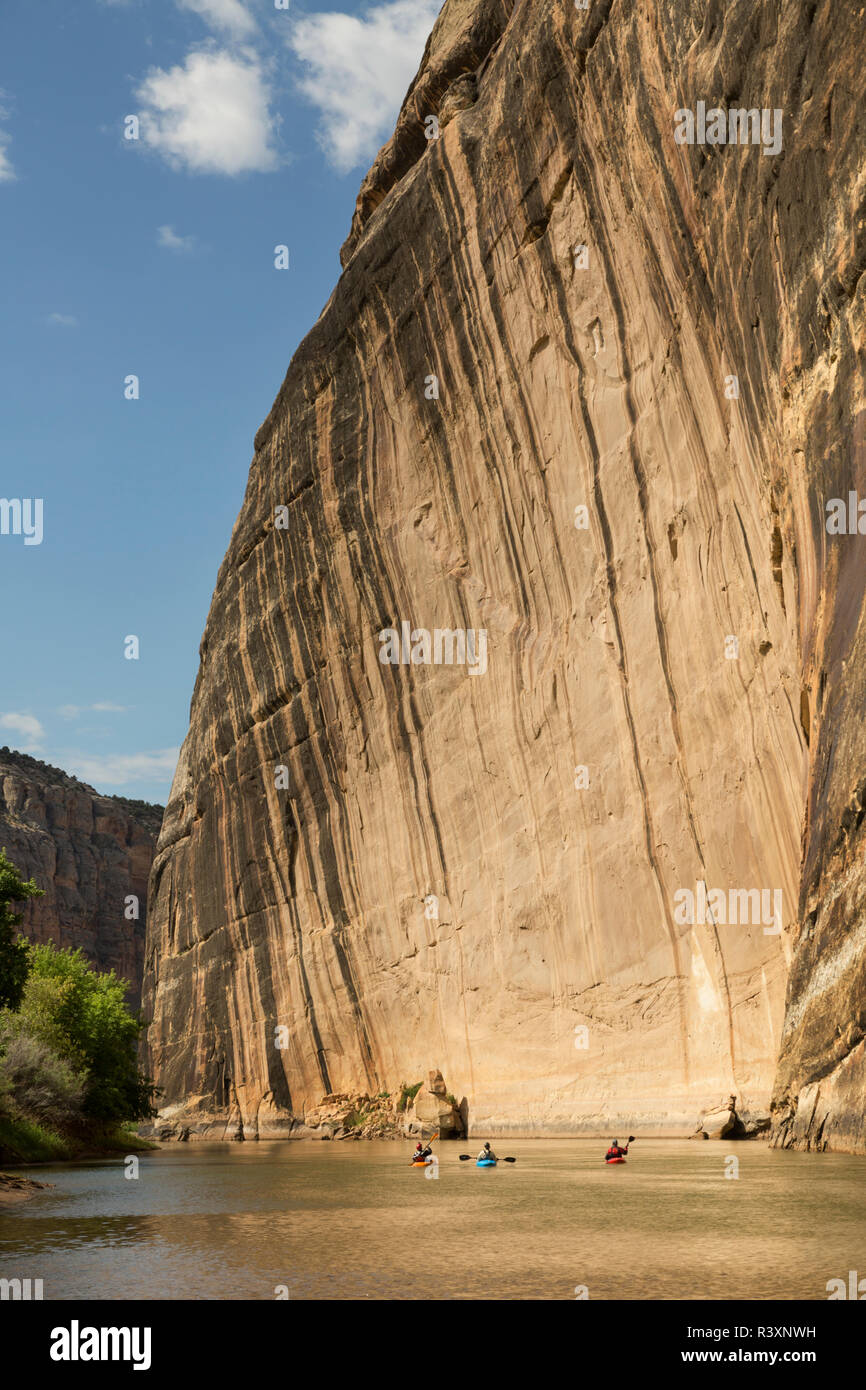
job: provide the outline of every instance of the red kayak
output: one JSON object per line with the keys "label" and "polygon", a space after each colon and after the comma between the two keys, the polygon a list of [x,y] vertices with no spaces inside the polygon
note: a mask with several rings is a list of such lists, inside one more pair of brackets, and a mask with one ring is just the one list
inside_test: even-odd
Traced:
{"label": "red kayak", "polygon": [[624,1164],[627,1160],[623,1157],[612,1157],[614,1158],[605,1159],[606,1164],[612,1165],[617,1164]]}

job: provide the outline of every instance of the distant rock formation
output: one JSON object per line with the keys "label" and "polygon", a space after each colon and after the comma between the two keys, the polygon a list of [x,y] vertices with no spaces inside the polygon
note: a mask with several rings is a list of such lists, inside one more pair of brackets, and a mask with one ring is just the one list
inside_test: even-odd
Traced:
{"label": "distant rock formation", "polygon": [[255,1140],[268,1137],[329,1140],[428,1138],[435,1134],[441,1140],[462,1138],[465,1132],[463,1117],[455,1099],[448,1095],[442,1073],[437,1070],[428,1072],[427,1081],[370,1096],[366,1093],[339,1093],[326,1095],[301,1116],[290,1116],[266,1104],[245,1119],[237,1102],[221,1113],[201,1098],[195,1104],[188,1098],[182,1106],[165,1106],[156,1122],[141,1126],[141,1133],[162,1140]]}
{"label": "distant rock formation", "polygon": [[695,1139],[740,1139],[755,1138],[769,1131],[771,1124],[770,1114],[742,1114],[737,1111],[737,1096],[731,1096],[701,1114],[696,1131],[689,1137]]}
{"label": "distant rock formation", "polygon": [[864,368],[866,70],[856,6],[776,3],[447,0],[390,139],[362,184],[335,291],[296,354],[256,442],[244,502],[216,581],[184,743],[154,864],[145,989],[150,1066],[176,1116],[201,1108],[277,1134],[330,1093],[377,1095],[439,1059],[477,1134],[680,1133],[729,1092],[747,1115],[775,1114],[774,1142],[866,1149],[866,783],[866,538],[825,527],[826,501],[866,495]]}
{"label": "distant rock formation", "polygon": [[128,998],[136,1008],[140,1001],[146,926],[147,883],[163,812],[161,806],[114,796],[103,796],[74,777],[32,757],[0,747],[0,845],[26,878],[33,878],[46,895],[23,904],[21,933],[34,942],[51,941],[61,947],[81,948],[99,969],[113,969],[130,984]]}
{"label": "distant rock formation", "polygon": [[410,1132],[418,1131],[426,1136],[435,1131],[442,1139],[463,1137],[464,1123],[456,1098],[449,1095],[441,1070],[428,1071],[426,1080],[418,1089],[413,1100]]}

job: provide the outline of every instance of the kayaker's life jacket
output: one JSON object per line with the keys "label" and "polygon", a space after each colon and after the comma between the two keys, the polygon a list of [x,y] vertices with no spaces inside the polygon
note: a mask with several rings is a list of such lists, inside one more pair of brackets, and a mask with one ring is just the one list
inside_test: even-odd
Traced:
{"label": "kayaker's life jacket", "polygon": [[623,1156],[626,1151],[618,1146],[611,1146],[607,1152],[606,1158],[610,1158]]}

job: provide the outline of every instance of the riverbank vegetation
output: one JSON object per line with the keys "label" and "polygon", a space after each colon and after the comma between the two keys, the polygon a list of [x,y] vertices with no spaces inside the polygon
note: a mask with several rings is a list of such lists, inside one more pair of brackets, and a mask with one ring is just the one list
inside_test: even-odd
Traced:
{"label": "riverbank vegetation", "polygon": [[58,949],[52,944],[30,944],[16,933],[22,919],[11,906],[42,893],[34,881],[24,881],[3,850],[0,854],[0,1161],[8,1163],[50,1161],[98,1153],[151,1147],[135,1135],[134,1123],[153,1117],[155,1088],[138,1066],[137,1045],[143,1025],[123,999],[127,985],[112,972],[95,971],[80,950]]}

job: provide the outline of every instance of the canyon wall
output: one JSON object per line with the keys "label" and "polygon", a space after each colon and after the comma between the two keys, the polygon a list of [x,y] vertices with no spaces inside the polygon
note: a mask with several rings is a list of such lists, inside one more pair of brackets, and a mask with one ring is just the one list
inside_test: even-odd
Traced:
{"label": "canyon wall", "polygon": [[[92,787],[32,757],[4,748],[0,750],[0,844],[26,880],[32,877],[45,894],[20,905],[22,934],[32,941],[80,949],[99,970],[113,970],[129,983],[128,999],[135,1008],[139,1006],[145,944],[147,883],[164,808],[118,797],[100,796]],[[126,901],[131,895],[138,899],[138,918],[127,916],[137,908]]]}
{"label": "canyon wall", "polygon": [[[741,1115],[774,1118],[774,1142],[864,1147],[862,911],[864,539],[825,531],[824,501],[865,485],[862,453],[863,186],[862,19],[849,4],[607,0],[447,0],[395,128],[361,188],[337,288],[296,355],[256,443],[245,499],[216,583],[186,737],[153,866],[144,997],[150,1060],[170,1118],[197,1132],[287,1133],[327,1093],[390,1090],[439,1066],[475,1133],[689,1132],[698,1112],[733,1094]],[[700,108],[767,110],[751,144],[678,143],[676,112]]]}

